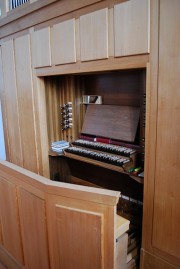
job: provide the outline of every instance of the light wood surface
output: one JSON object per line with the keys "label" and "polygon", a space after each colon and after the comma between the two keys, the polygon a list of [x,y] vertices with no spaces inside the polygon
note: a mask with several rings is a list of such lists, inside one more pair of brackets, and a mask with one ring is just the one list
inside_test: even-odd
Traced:
{"label": "light wood surface", "polygon": [[[86,210],[83,210],[59,205],[55,204],[56,222],[56,228],[57,234],[55,235],[57,239],[57,247],[54,249],[55,251],[54,255],[59,258],[53,268],[65,268],[63,269],[84,268],[102,268],[102,262],[104,258],[103,247],[103,243],[101,234],[104,233],[103,226],[104,226],[103,219],[103,215]],[[80,252],[82,258],[78,257]]]}
{"label": "light wood surface", "polygon": [[114,57],[114,8],[109,8],[108,11],[108,53],[109,57]]}
{"label": "light wood surface", "polygon": [[[179,231],[180,213],[180,198],[179,191],[180,185],[179,178],[180,156],[179,152],[180,142],[180,130],[179,126],[180,112],[179,102],[180,98],[180,92],[178,88],[180,81],[179,74],[180,64],[179,60],[180,54],[180,37],[177,33],[179,28],[180,22],[179,9],[180,11],[180,2],[177,0],[173,0],[173,4],[166,0],[160,2],[160,33],[159,56],[159,74],[158,97],[158,109],[157,132],[156,170],[155,179],[154,218],[153,227],[153,235],[152,242],[153,246],[166,253],[173,255],[179,259],[179,266],[180,264],[180,235]],[[166,240],[163,239],[166,234]]]}
{"label": "light wood surface", "polygon": [[149,29],[150,19],[149,15],[150,11],[149,4],[149,0],[130,0],[132,1],[127,1],[114,6],[114,27],[115,49],[115,57],[147,53],[149,52],[149,35],[150,37]]}
{"label": "light wood surface", "polygon": [[[151,268],[179,268],[180,264],[179,254],[179,232],[178,228],[179,218],[179,205],[180,201],[178,192],[179,186],[178,176],[179,158],[178,147],[179,149],[179,129],[178,125],[179,119],[179,107],[178,103],[179,97],[179,93],[177,85],[179,85],[179,76],[178,74],[179,64],[178,60],[179,56],[179,44],[180,40],[177,34],[179,22],[179,17],[178,13],[179,7],[179,1],[174,1],[170,3],[167,1],[160,1],[160,8],[158,0],[150,3],[153,5],[152,36],[151,48],[152,54],[150,58],[151,64],[151,68],[150,91],[148,97],[149,116],[147,134],[148,140],[146,146],[146,158],[150,162],[146,162],[145,177],[144,205],[143,234],[143,249],[145,249],[142,260],[141,268],[146,268],[147,264]],[[158,28],[159,30],[159,47],[158,44]]]}
{"label": "light wood surface", "polygon": [[34,110],[36,129],[37,130],[36,137],[37,141],[38,161],[39,173],[44,176],[48,178],[49,178],[49,162],[47,153],[49,149],[48,141],[47,124],[47,117],[46,104],[44,79],[37,78],[34,74],[33,78],[34,92],[34,102],[35,112]]}
{"label": "light wood surface", "polygon": [[141,263],[141,268],[158,269],[179,269],[179,266],[176,266],[165,261],[165,260],[158,257],[154,255],[144,251],[143,249],[141,252],[141,258],[142,256]]}
{"label": "light wood surface", "polygon": [[[82,203],[81,199],[74,199],[63,197],[57,200],[57,197],[53,196],[49,197],[48,218],[49,220],[52,219],[52,223],[48,223],[48,230],[50,234],[50,246],[51,268],[57,268],[61,265],[61,261],[58,257],[61,255],[62,247],[58,238],[56,234],[59,233],[62,237],[58,224],[58,217],[56,208],[57,208],[59,204],[75,211],[68,214],[68,220],[72,213],[73,213],[74,224],[68,225],[66,231],[72,235],[70,239],[68,234],[65,247],[67,252],[70,253],[69,262],[68,261],[68,256],[65,260],[64,268],[74,268],[74,264],[79,266],[76,268],[87,268],[87,261],[82,257],[88,257],[89,264],[89,268],[114,268],[115,250],[115,230],[112,225],[115,217],[115,211],[109,208],[105,208],[103,204],[95,204],[94,202],[90,202]],[[71,255],[72,244],[76,248],[75,252],[76,256],[72,253]],[[90,243],[90,254],[86,247],[89,241]],[[97,236],[99,239],[99,235],[100,230],[102,231],[101,235],[101,239],[97,241]],[[76,251],[81,254],[78,258]],[[75,221],[74,216],[78,216]],[[89,227],[88,223],[93,224]],[[77,225],[76,229],[72,228]],[[72,237],[75,240],[72,242]],[[93,248],[95,247],[95,253]],[[112,236],[111,238],[110,233]]]}
{"label": "light wood surface", "polygon": [[37,268],[41,268],[48,269],[49,267],[48,243],[47,240],[46,217],[45,208],[45,201],[34,194],[30,192],[29,188],[25,189],[20,187],[18,191],[19,205],[19,210],[21,225],[22,238],[24,255],[25,260],[26,268],[32,269]]}
{"label": "light wood surface", "polygon": [[118,215],[116,215],[116,238],[118,238],[123,235],[127,230],[128,232],[129,227],[130,221],[129,221],[126,219]]}
{"label": "light wood surface", "polygon": [[108,57],[108,9],[102,9],[104,10],[99,10],[92,13],[86,15],[80,16],[80,36],[81,56],[81,61],[94,60],[106,58]]}
{"label": "light wood surface", "polygon": [[116,243],[116,269],[126,269],[127,267],[127,262],[126,264],[127,258],[127,253],[126,248],[128,244],[128,234],[124,233],[126,234],[124,234],[119,238],[118,239]]}
{"label": "light wood surface", "polygon": [[21,137],[22,145],[23,163],[23,167],[34,172],[38,173],[37,162],[36,143],[35,132],[34,117],[33,94],[32,76],[31,69],[30,41],[29,35],[17,38],[14,42],[15,62],[16,69],[17,89],[18,106],[19,114],[19,121]]}
{"label": "light wood surface", "polygon": [[[0,26],[2,26],[0,34],[0,38],[5,37],[12,34],[28,28],[33,27],[43,22],[46,26],[45,27],[49,26],[49,21],[57,18],[60,16],[65,16],[66,20],[72,18],[70,12],[76,13],[76,11],[84,14],[85,13],[83,9],[84,7],[88,10],[92,10],[92,5],[101,2],[101,0],[69,0],[68,2],[65,0],[57,1],[59,0],[39,0],[32,4],[27,3],[25,7],[20,6],[20,9],[13,10],[7,14],[8,15],[0,20]],[[100,5],[107,7],[108,4],[112,2],[112,0],[105,0],[107,1]],[[114,0],[115,2],[118,0]],[[59,22],[56,21],[55,23]],[[119,0],[117,1],[123,1]]]}
{"label": "light wood surface", "polygon": [[[172,268],[179,267],[180,263],[178,223],[179,219],[179,213],[178,209],[180,203],[178,193],[179,156],[177,150],[179,146],[179,130],[178,126],[179,112],[178,99],[179,95],[178,88],[179,83],[178,76],[179,65],[178,61],[179,57],[179,38],[178,34],[179,17],[178,12],[180,3],[176,0],[171,1],[159,0],[143,1],[141,5],[137,4],[125,14],[126,25],[122,28],[127,30],[124,39],[128,44],[123,50],[124,55],[134,55],[125,57],[121,57],[121,52],[117,51],[116,37],[114,30],[118,33],[119,43],[122,36],[119,31],[121,27],[119,23],[117,30],[116,20],[118,24],[123,17],[115,16],[120,13],[119,7],[133,5],[142,1],[134,0],[125,2],[113,0],[109,1],[85,0],[56,1],[52,0],[40,0],[31,5],[29,10],[8,14],[7,18],[3,18],[0,22],[1,28],[0,32],[2,52],[3,87],[5,91],[5,102],[3,102],[3,112],[4,122],[8,129],[6,136],[6,145],[9,145],[9,160],[22,166],[22,164],[35,156],[29,156],[23,159],[22,153],[24,149],[23,144],[21,150],[21,137],[19,123],[24,121],[26,115],[19,115],[19,109],[23,105],[17,98],[18,91],[22,93],[22,89],[16,91],[19,74],[15,74],[15,52],[13,46],[18,42],[11,40],[28,31],[30,27],[35,25],[35,29],[30,29],[34,33],[45,27],[47,28],[65,20],[76,18],[76,46],[78,62],[60,66],[44,67],[36,71],[33,70],[34,104],[35,129],[37,142],[38,172],[48,176],[48,158],[47,154],[49,145],[47,134],[46,101],[44,80],[36,77],[65,74],[72,74],[136,68],[146,68],[148,61],[147,74],[146,148],[144,205],[143,234],[143,246],[146,250],[144,268],[149,267],[153,269],[158,268]],[[108,46],[105,45],[106,56],[111,58],[85,62],[80,62],[80,43],[77,39],[80,35],[79,15],[88,18],[88,13],[100,12],[108,7],[108,31],[104,31],[106,39],[108,39]],[[147,6],[150,2],[151,29],[150,36],[151,53],[149,57],[148,30],[149,10],[147,14]],[[57,185],[48,186],[49,192],[58,194]],[[69,91],[60,98],[71,97],[74,92]],[[40,57],[36,49],[32,48],[33,57]],[[131,31],[141,20],[143,21],[137,30]],[[140,12],[145,6],[145,18]],[[67,83],[73,87],[73,83],[70,79]],[[94,200],[98,199],[95,194],[91,194]],[[143,29],[143,34],[139,35],[139,29]],[[113,29],[113,15],[115,22],[115,29]],[[116,58],[114,58],[114,37]],[[17,61],[20,67],[23,59]],[[53,104],[52,94],[49,102]],[[147,53],[144,55],[135,55],[139,53]],[[81,191],[84,200],[86,195]],[[67,188],[63,189],[67,196]],[[46,49],[43,55],[46,59]],[[22,44],[26,43],[23,37]],[[45,47],[43,42],[42,51]],[[164,243],[165,234],[167,239]],[[24,60],[29,61],[26,56]],[[74,134],[74,130],[69,135]],[[170,225],[165,226],[166,222]],[[51,6],[50,2],[54,2]],[[55,126],[54,122],[51,126]]]}
{"label": "light wood surface", "polygon": [[143,220],[142,247],[152,252],[151,235],[152,237],[152,221],[148,220],[153,219],[154,195],[155,181],[155,177],[156,147],[156,139],[157,117],[157,98],[158,76],[158,67],[159,29],[159,1],[153,0],[151,2],[151,41],[150,45],[151,47],[150,60],[150,64],[147,65],[147,73],[146,104],[146,112],[145,147],[145,160],[150,160],[145,162],[144,200]]}
{"label": "light wood surface", "polygon": [[5,264],[5,268],[2,269],[23,269],[24,267],[17,262],[5,249],[1,244],[0,247],[0,260],[3,264],[4,266]]}
{"label": "light wood surface", "polygon": [[52,37],[52,64],[56,65],[76,62],[76,53],[75,34],[75,19],[70,19],[72,20],[65,21],[60,23],[53,26],[51,31]]}
{"label": "light wood surface", "polygon": [[2,233],[2,228],[1,217],[0,220],[0,242],[1,246],[3,242]]}
{"label": "light wood surface", "polygon": [[2,229],[3,245],[8,252],[21,264],[23,264],[23,256],[22,245],[20,229],[19,215],[18,208],[18,204],[16,190],[16,186],[13,182],[9,182],[0,176],[0,209],[1,217]]}
{"label": "light wood surface", "polygon": [[6,42],[2,45],[2,53],[3,75],[3,79],[5,91],[5,108],[7,119],[8,134],[9,144],[9,154],[10,154],[9,158],[12,162],[21,166],[23,166],[22,150],[21,139],[19,124],[19,113],[18,108],[17,91],[15,67],[14,53],[13,40]]}
{"label": "light wood surface", "polygon": [[142,68],[146,68],[146,66],[149,61],[149,55],[145,54],[146,55],[140,55],[125,57],[121,57],[117,58],[111,57],[105,60],[90,61],[84,62],[80,62],[80,61],[75,64],[71,64],[61,65],[43,68],[39,68],[35,70],[37,76],[41,76],[39,77],[46,76],[56,75],[69,74],[75,74],[79,73],[79,74],[91,72],[98,72],[105,71],[118,70],[129,69]]}
{"label": "light wood surface", "polygon": [[10,153],[9,152],[9,139],[8,135],[7,120],[6,112],[5,97],[5,89],[3,81],[3,71],[2,56],[1,47],[0,49],[0,93],[1,107],[2,111],[3,125],[4,136],[5,146],[6,156],[6,160],[9,160]]}
{"label": "light wood surface", "polygon": [[51,53],[50,34],[50,28],[48,27],[45,28],[37,31],[32,32],[32,59],[33,65],[34,67],[38,67],[51,66]]}
{"label": "light wood surface", "polygon": [[[118,223],[118,234],[122,235],[124,230],[124,224],[126,221],[116,217],[116,207],[120,193],[108,190],[55,182],[49,180],[13,164],[4,161],[0,163],[0,182],[1,186],[0,191],[0,210],[1,214],[3,243],[4,251],[0,251],[0,257],[4,257],[5,264],[10,264],[9,269],[17,268],[21,269],[21,265],[17,266],[17,262],[7,263],[7,257],[9,252],[14,258],[22,263],[20,252],[22,245],[25,261],[24,268],[59,268],[60,265],[64,268],[105,268],[103,269],[115,268],[116,246],[116,220]],[[126,244],[123,242],[124,247],[126,250]],[[50,267],[48,260],[50,257]],[[18,249],[18,241],[20,245]]]}

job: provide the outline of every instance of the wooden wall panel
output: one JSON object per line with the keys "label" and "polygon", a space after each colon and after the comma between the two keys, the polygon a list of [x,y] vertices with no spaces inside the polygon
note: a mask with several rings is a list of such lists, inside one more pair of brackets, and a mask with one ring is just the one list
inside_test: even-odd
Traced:
{"label": "wooden wall panel", "polygon": [[56,65],[76,62],[76,53],[75,34],[75,19],[70,19],[72,20],[65,21],[55,25],[52,28],[52,64]]}
{"label": "wooden wall panel", "polygon": [[48,129],[47,127],[48,135],[48,141],[49,146],[50,146],[52,142],[56,141],[61,140],[63,139],[61,135],[61,117],[60,112],[61,114],[60,104],[61,106],[60,99],[60,94],[61,90],[59,88],[59,82],[57,77],[48,77],[44,79],[45,83],[45,92],[46,98],[47,114],[46,112],[47,119]]}
{"label": "wooden wall panel", "polygon": [[33,96],[33,90],[31,68],[30,43],[29,35],[17,38],[14,43],[15,55],[16,74],[17,84],[17,92],[19,115],[19,119],[21,138],[22,143],[23,163],[23,167],[29,170],[37,173],[38,171],[37,157],[35,135],[34,115]]}
{"label": "wooden wall panel", "polygon": [[32,32],[32,54],[33,66],[36,67],[40,67],[51,66],[51,55],[50,36],[50,27],[48,27],[46,28]]}
{"label": "wooden wall panel", "polygon": [[81,16],[80,17],[80,38],[81,56],[81,60],[84,61],[94,60],[108,58],[108,9],[106,8],[101,10],[100,10]]}
{"label": "wooden wall panel", "polygon": [[[79,198],[74,199],[65,195],[62,197],[53,195],[49,195],[48,200],[47,216],[48,222],[48,228],[50,252],[51,269],[62,268],[72,269],[77,268],[85,269],[87,268],[92,269],[96,268],[103,269],[115,268],[115,229],[114,225],[115,217],[115,211],[112,206],[110,207],[102,205],[104,204],[81,200],[82,196],[79,192]],[[86,196],[90,199],[91,195]],[[87,260],[83,259],[88,256]]]}
{"label": "wooden wall panel", "polygon": [[[78,268],[84,269],[89,268],[98,269],[102,268],[102,255],[103,257],[102,248],[102,241],[101,234],[103,233],[102,228],[102,223],[103,219],[101,214],[95,214],[95,213],[57,205],[55,210],[56,212],[56,220],[57,238],[58,262],[55,268],[71,269]],[[78,257],[80,252],[82,256]]]}
{"label": "wooden wall panel", "polygon": [[176,266],[165,261],[165,260],[158,257],[154,255],[147,252],[143,252],[142,250],[141,257],[142,257],[141,262],[141,268],[148,269],[146,268],[151,269],[179,269],[179,266]]}
{"label": "wooden wall panel", "polygon": [[49,165],[48,154],[47,154],[49,149],[48,140],[48,130],[47,125],[46,108],[45,87],[43,78],[37,78],[34,74],[33,76],[34,97],[34,102],[35,112],[34,110],[35,116],[35,122],[37,133],[36,132],[37,145],[38,161],[39,169],[39,173],[44,176],[48,178],[49,178]]}
{"label": "wooden wall panel", "polygon": [[156,161],[155,186],[154,215],[152,246],[179,259],[178,265],[180,266],[180,235],[179,231],[180,215],[180,197],[179,193],[180,185],[179,177],[180,157],[179,151],[180,143],[180,130],[179,126],[180,112],[179,99],[180,101],[180,90],[179,92],[180,78],[179,74],[180,66],[180,36],[177,34],[179,30],[180,20],[179,12],[180,8],[180,3],[178,0],[174,0],[170,2],[167,0],[162,0],[160,3],[160,35],[159,58],[159,75],[158,98],[157,140]]}
{"label": "wooden wall panel", "polygon": [[49,263],[48,246],[47,237],[46,220],[45,205],[45,201],[40,198],[32,193],[27,189],[19,188],[19,198],[20,212],[21,226],[22,232],[23,246],[25,261],[26,268],[30,269],[41,268],[45,269],[49,269]]}
{"label": "wooden wall panel", "polygon": [[3,243],[2,230],[2,222],[1,211],[0,214],[0,245],[4,244]]}
{"label": "wooden wall panel", "polygon": [[9,141],[9,158],[11,162],[20,166],[23,166],[22,151],[21,140],[19,122],[18,105],[17,94],[16,77],[15,70],[14,51],[13,40],[12,40],[2,44],[2,55],[3,73],[3,77],[5,93],[5,99],[7,122]]}
{"label": "wooden wall panel", "polygon": [[2,229],[3,245],[10,254],[21,264],[23,263],[22,243],[21,241],[20,226],[17,197],[16,188],[15,184],[8,182],[4,179],[1,176],[0,181],[0,205],[1,217]]}
{"label": "wooden wall panel", "polygon": [[150,36],[149,29],[150,19],[149,15],[150,11],[149,4],[149,0],[131,0],[114,6],[114,27],[115,49],[115,57],[122,56],[147,53],[149,52],[149,34]]}
{"label": "wooden wall panel", "polygon": [[3,127],[4,134],[5,148],[6,156],[6,160],[9,160],[9,143],[7,123],[6,109],[5,100],[5,91],[3,81],[3,72],[2,59],[1,46],[0,48],[0,98],[2,111]]}

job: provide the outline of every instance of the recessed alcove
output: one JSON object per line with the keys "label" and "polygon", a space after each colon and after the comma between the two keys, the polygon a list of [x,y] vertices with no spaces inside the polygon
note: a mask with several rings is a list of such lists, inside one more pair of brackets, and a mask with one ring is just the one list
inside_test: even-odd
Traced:
{"label": "recessed alcove", "polygon": [[[51,76],[44,77],[47,122],[49,149],[52,142],[60,140],[65,140],[71,142],[77,139],[81,133],[82,128],[86,111],[86,105],[82,105],[82,95],[97,95],[102,96],[102,104],[108,105],[138,107],[140,110],[140,117],[135,139],[133,143],[139,150],[137,164],[143,167],[144,158],[145,108],[146,78],[146,68],[137,69],[114,71],[91,73],[71,74],[67,75]],[[143,201],[143,184],[137,181],[125,174],[114,171],[105,167],[101,167],[76,160],[70,159],[63,156],[56,156],[50,153],[49,155],[50,173],[51,180],[63,181],[71,183],[107,188],[120,191],[122,194],[138,201]],[[73,123],[73,127],[66,130],[62,130],[61,123],[61,105],[72,101]]]}

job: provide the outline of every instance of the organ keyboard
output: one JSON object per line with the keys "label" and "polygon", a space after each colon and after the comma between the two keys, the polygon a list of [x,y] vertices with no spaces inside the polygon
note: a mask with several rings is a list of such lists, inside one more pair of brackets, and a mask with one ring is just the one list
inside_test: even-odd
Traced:
{"label": "organ keyboard", "polygon": [[72,147],[70,147],[64,150],[64,153],[66,157],[74,158],[75,159],[79,159],[78,155],[79,156],[81,157],[80,161],[83,161],[91,163],[111,169],[122,172],[128,172],[129,169],[135,166],[136,154],[136,150],[125,147],[107,144],[99,142],[94,142],[81,139],[78,139],[72,143]]}

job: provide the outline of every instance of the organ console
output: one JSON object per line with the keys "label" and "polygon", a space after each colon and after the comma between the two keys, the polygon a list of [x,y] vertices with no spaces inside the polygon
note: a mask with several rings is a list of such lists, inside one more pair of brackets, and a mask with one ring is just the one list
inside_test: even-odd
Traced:
{"label": "organ console", "polygon": [[[138,254],[141,238],[142,205],[143,201],[143,176],[145,133],[145,103],[146,99],[145,86],[145,74],[144,70],[135,70],[133,71],[124,71],[113,74],[103,74],[80,77],[75,77],[75,82],[73,85],[80,85],[83,79],[82,86],[88,90],[74,90],[73,86],[73,92],[60,94],[71,98],[65,100],[65,104],[61,104],[60,118],[63,136],[60,138],[69,142],[67,146],[56,155],[51,152],[50,157],[50,167],[51,179],[70,183],[110,189],[120,191],[121,197],[117,206],[117,213],[130,221],[129,240],[128,247],[129,251],[132,250],[132,243],[136,250],[136,254]],[[81,131],[76,133],[75,130],[81,126]],[[72,98],[72,103],[67,102]],[[74,100],[72,97],[74,93]]]}
{"label": "organ console", "polygon": [[[138,147],[131,144],[126,144],[133,142],[136,136],[138,126],[139,118],[139,109],[125,106],[103,105],[92,105],[88,104],[86,110],[86,112],[82,129],[83,133],[79,136],[83,139],[78,139],[72,142],[70,147],[64,150],[64,155],[68,158],[76,159],[84,162],[89,163],[100,166],[105,168],[123,173],[131,173],[138,163],[137,159],[138,151]],[[117,140],[117,138],[126,139],[126,141]]]}

